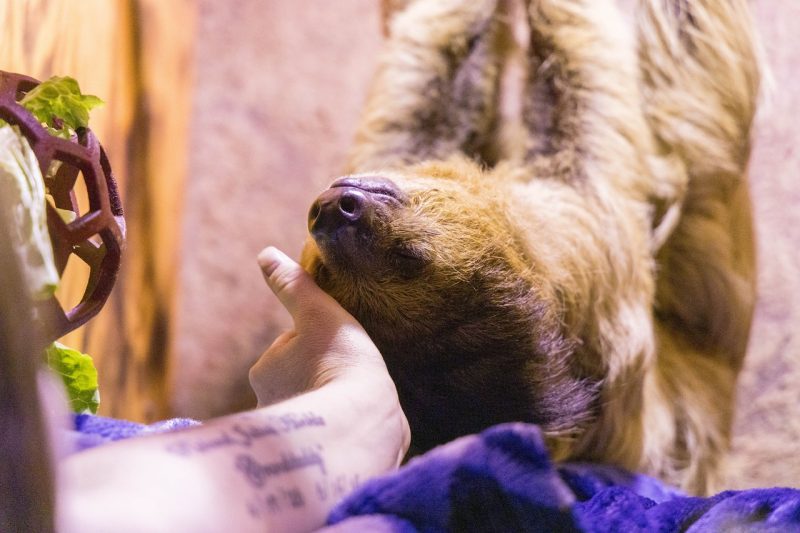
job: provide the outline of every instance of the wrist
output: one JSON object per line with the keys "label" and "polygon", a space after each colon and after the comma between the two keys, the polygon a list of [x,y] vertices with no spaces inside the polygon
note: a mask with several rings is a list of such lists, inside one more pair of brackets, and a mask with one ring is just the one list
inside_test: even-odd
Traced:
{"label": "wrist", "polygon": [[373,425],[379,430],[383,445],[396,451],[397,459],[394,466],[398,465],[407,452],[410,442],[410,429],[406,416],[401,407],[396,387],[384,365],[382,369],[376,368],[351,368],[324,386],[346,401],[359,423]]}

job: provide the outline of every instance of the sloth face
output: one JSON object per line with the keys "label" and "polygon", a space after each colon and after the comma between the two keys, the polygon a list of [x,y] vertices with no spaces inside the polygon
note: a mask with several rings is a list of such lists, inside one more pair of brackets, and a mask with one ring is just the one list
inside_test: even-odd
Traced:
{"label": "sloth face", "polygon": [[489,189],[465,185],[473,176],[435,172],[350,176],[336,180],[310,207],[308,225],[311,239],[304,255],[304,264],[320,284],[366,325],[391,325],[390,331],[376,333],[376,338],[405,343],[422,334],[433,335],[484,314],[486,309],[511,308],[536,295],[528,267],[515,241],[513,229],[507,220],[503,203]]}
{"label": "sloth face", "polygon": [[591,416],[592,389],[572,373],[570,359],[574,345],[563,333],[554,295],[520,241],[503,199],[478,168],[435,164],[400,173],[349,176],[336,180],[310,207],[308,224],[310,236],[301,261],[318,283],[360,321],[384,356],[410,420],[415,445],[422,449],[505,420],[522,420],[537,423],[554,432],[572,432]]}

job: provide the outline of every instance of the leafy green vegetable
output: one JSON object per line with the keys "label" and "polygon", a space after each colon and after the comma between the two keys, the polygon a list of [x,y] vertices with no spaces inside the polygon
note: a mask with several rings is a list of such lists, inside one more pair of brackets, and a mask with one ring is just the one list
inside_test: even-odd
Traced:
{"label": "leafy green vegetable", "polygon": [[51,369],[61,376],[65,385],[72,408],[77,413],[96,413],[99,405],[99,396],[97,372],[90,356],[56,342],[46,349],[47,362]]}
{"label": "leafy green vegetable", "polygon": [[101,99],[92,95],[82,95],[78,82],[74,78],[66,77],[53,77],[37,86],[26,94],[19,103],[33,114],[39,121],[48,126],[51,133],[59,137],[68,138],[76,129],[88,127],[89,112],[97,106],[104,103]]}
{"label": "leafy green vegetable", "polygon": [[0,127],[0,192],[14,207],[8,215],[7,225],[12,228],[12,240],[14,251],[21,262],[29,289],[34,299],[46,299],[53,295],[59,282],[59,275],[56,269],[46,221],[46,206],[44,182],[37,159],[25,137],[15,127],[5,124]]}

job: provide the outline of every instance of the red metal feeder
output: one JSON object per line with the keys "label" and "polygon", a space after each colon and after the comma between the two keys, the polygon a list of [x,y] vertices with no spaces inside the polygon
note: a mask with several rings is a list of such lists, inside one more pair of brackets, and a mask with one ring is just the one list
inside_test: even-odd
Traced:
{"label": "red metal feeder", "polygon": [[[18,103],[26,93],[38,85],[38,81],[30,77],[0,71],[0,119],[17,126],[29,143],[37,158],[43,176],[47,176],[53,162],[62,162],[54,176],[45,178],[45,184],[57,208],[72,211],[77,218],[67,224],[52,205],[47,204],[47,221],[59,275],[63,272],[72,253],[91,268],[88,283],[80,302],[73,308],[65,310],[55,297],[40,303],[38,310],[43,320],[45,340],[52,341],[82,325],[98,313],[106,301],[116,280],[125,238],[125,223],[119,194],[106,154],[94,134],[87,128],[81,128],[68,140],[52,136],[33,115]],[[81,214],[74,189],[80,173],[83,177],[88,195],[89,210]]]}

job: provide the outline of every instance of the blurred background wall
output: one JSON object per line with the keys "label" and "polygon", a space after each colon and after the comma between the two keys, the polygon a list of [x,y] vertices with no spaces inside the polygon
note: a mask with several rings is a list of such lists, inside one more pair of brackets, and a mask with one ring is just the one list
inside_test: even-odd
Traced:
{"label": "blurred background wall", "polygon": [[180,281],[180,295],[174,365],[173,409],[181,413],[203,417],[246,406],[251,400],[246,370],[283,327],[288,327],[287,317],[270,296],[254,259],[265,245],[275,245],[296,258],[306,234],[306,214],[312,200],[341,170],[380,44],[379,6],[378,0],[311,1],[267,0],[240,0],[233,2],[199,0],[195,63],[196,78],[192,119]]}
{"label": "blurred background wall", "polygon": [[[86,90],[109,102],[92,123],[109,152],[117,177],[123,181],[129,228],[129,247],[116,295],[91,325],[71,340],[98,359],[103,395],[102,413],[148,421],[168,414],[207,417],[251,406],[246,370],[289,320],[265,288],[254,259],[260,248],[273,243],[296,257],[305,237],[306,211],[315,194],[340,172],[381,42],[379,0],[236,0],[225,2],[210,0],[1,0],[0,68],[34,75],[73,74]],[[749,353],[741,383],[728,487],[800,484],[800,318],[800,125],[795,118],[800,108],[800,36],[792,28],[800,16],[800,4],[794,0],[776,0],[752,4],[774,83],[758,121],[751,176],[758,243],[760,297]],[[9,34],[9,27],[27,27],[25,34]]]}
{"label": "blurred background wall", "polygon": [[796,118],[800,109],[800,38],[795,21],[800,20],[800,3],[795,0],[774,0],[770,2],[750,2],[761,35],[767,64],[773,77],[757,125],[750,175],[758,249],[759,299],[744,371],[741,376],[732,454],[728,471],[731,487],[775,485],[800,487],[800,329],[800,123]]}

